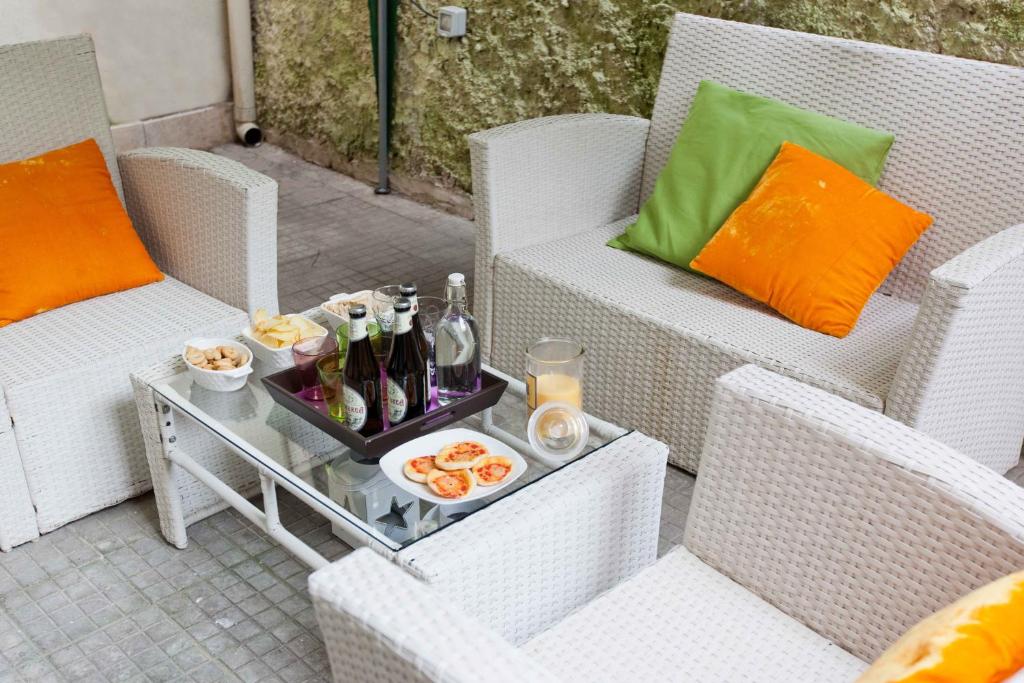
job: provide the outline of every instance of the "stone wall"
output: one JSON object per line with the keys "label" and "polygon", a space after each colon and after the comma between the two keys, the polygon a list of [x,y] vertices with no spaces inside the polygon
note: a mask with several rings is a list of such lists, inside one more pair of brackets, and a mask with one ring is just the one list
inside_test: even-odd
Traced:
{"label": "stone wall", "polygon": [[[406,192],[459,202],[458,194],[471,189],[466,134],[528,117],[570,112],[608,112],[650,116],[671,15],[680,11],[1024,66],[1024,2],[1017,0],[736,0],[469,0],[468,36],[450,41],[436,36],[434,23],[404,0],[400,18],[393,151],[396,185]],[[256,83],[261,122],[275,140],[311,159],[367,179],[375,177],[376,115],[366,0],[255,0]],[[443,3],[422,0],[430,10]]]}

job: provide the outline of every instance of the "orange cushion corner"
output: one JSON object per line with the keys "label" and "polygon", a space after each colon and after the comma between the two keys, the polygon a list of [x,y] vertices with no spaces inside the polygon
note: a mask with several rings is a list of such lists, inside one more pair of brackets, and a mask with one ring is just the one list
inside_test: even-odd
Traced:
{"label": "orange cushion corner", "polygon": [[94,139],[90,139],[35,157],[0,165],[0,327],[70,303],[159,281],[163,277],[136,233],[117,195],[102,153]]}
{"label": "orange cushion corner", "polygon": [[916,624],[882,654],[855,683],[995,683],[1006,680],[1024,669],[1024,571],[1003,577],[976,590]]}
{"label": "orange cushion corner", "polygon": [[865,304],[911,246],[932,223],[932,218],[903,204],[854,175],[839,164],[786,141],[748,198],[738,207],[693,261],[690,267],[770,306],[801,326],[842,338],[852,330]]}

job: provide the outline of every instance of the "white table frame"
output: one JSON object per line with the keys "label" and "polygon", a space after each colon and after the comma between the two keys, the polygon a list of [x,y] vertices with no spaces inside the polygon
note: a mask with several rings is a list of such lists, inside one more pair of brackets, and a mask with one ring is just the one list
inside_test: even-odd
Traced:
{"label": "white table frame", "polygon": [[[280,485],[344,531],[344,540],[355,547],[365,544],[391,557],[402,548],[399,544],[381,541],[366,524],[320,492],[297,485],[284,466],[278,467],[269,457],[265,463],[249,453],[246,449],[258,450],[240,440],[236,441],[204,424],[210,418],[184,399],[179,403],[167,396],[176,394],[166,383],[166,379],[151,384],[158,421],[166,479],[173,484],[176,477],[175,468],[181,468],[208,487],[230,506],[314,570],[327,565],[328,559],[283,527],[279,517],[276,487]],[[194,419],[235,454],[256,468],[263,495],[263,510],[259,508],[198,462],[177,445],[175,422],[178,411]],[[179,493],[175,492],[161,497],[170,508],[163,511],[170,517],[173,528],[168,540],[179,547],[185,547],[187,540],[186,526]],[[492,409],[488,408],[482,413],[483,431],[521,452],[534,453],[530,444],[494,424]],[[586,419],[592,433],[609,440],[622,436],[627,430],[587,414]],[[488,366],[487,371],[509,382],[507,391],[525,400],[525,383]],[[186,539],[180,543],[172,539]]]}

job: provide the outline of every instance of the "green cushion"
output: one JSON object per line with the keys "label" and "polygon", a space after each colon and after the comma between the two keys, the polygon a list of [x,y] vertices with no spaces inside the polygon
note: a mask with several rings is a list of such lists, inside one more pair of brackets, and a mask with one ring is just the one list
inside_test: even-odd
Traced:
{"label": "green cushion", "polygon": [[838,163],[872,185],[877,183],[894,138],[892,134],[866,128],[788,105],[781,102],[736,91],[710,81],[702,81],[699,86],[686,120],[651,195],[643,206],[637,220],[624,234],[609,241],[608,246],[640,252],[690,270],[689,264],[737,207],[750,193],[785,141],[790,141]]}

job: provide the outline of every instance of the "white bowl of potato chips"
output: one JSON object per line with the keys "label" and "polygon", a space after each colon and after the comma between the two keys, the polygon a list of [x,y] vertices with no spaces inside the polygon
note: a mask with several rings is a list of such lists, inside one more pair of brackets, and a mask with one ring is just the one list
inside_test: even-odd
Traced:
{"label": "white bowl of potato chips", "polygon": [[248,375],[252,373],[252,353],[243,345],[233,340],[222,338],[193,338],[186,342],[182,357],[194,382],[202,387],[213,391],[226,392],[238,390],[246,384]]}
{"label": "white bowl of potato chips", "polygon": [[296,314],[270,316],[264,309],[259,309],[253,317],[251,325],[242,330],[243,338],[258,360],[273,368],[284,368],[293,365],[291,347],[297,341],[303,338],[328,335],[328,330],[304,316]]}

